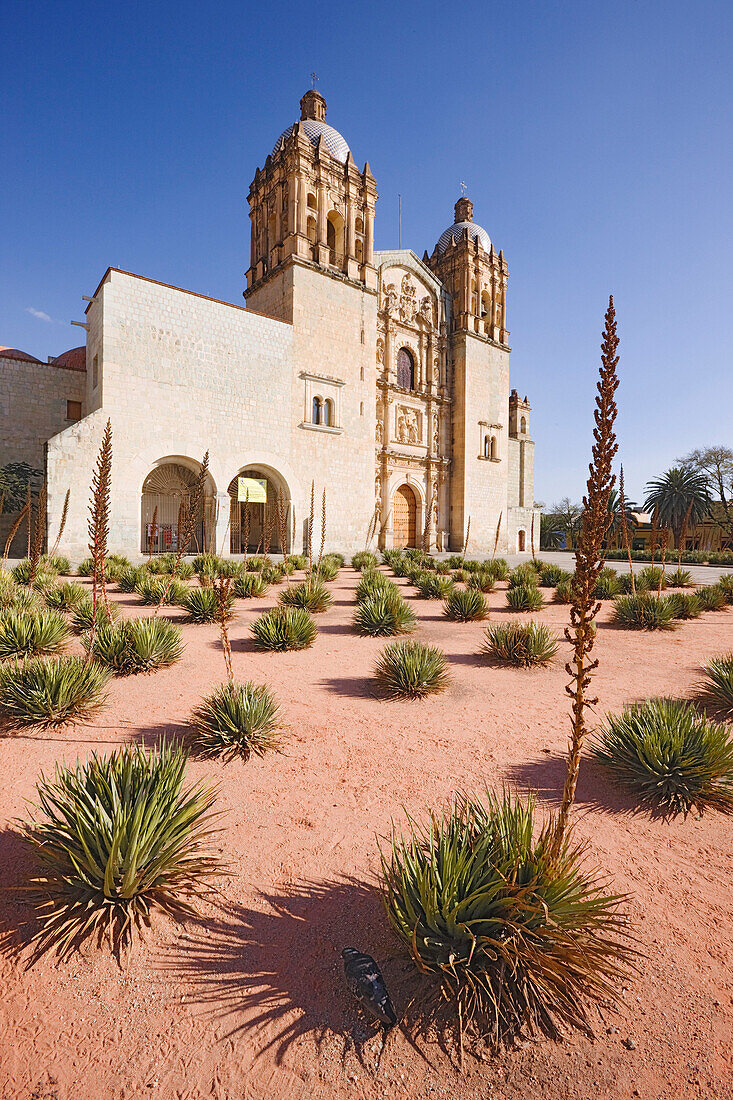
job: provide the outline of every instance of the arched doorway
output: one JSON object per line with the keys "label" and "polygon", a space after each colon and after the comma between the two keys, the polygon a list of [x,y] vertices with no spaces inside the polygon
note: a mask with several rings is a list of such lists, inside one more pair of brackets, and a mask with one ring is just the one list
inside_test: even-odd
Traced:
{"label": "arched doorway", "polygon": [[[230,550],[232,554],[261,552],[267,544],[271,553],[289,553],[292,542],[292,510],[289,490],[283,478],[273,470],[259,466],[248,466],[233,478],[228,488],[230,500]],[[251,479],[259,484],[266,492],[266,501],[247,502],[240,500],[239,488],[239,478]],[[280,499],[286,530],[286,546],[282,548],[278,520],[278,498]]]}
{"label": "arched doorway", "polygon": [[518,552],[525,552],[526,548],[526,535],[525,531],[521,530],[518,533]]}
{"label": "arched doorway", "polygon": [[393,546],[398,549],[416,546],[417,524],[417,503],[414,491],[406,484],[398,487],[393,498]]}
{"label": "arched doorway", "polygon": [[[141,508],[141,539],[140,548],[142,553],[176,552],[179,546],[182,524],[188,512],[192,495],[195,491],[199,473],[198,464],[191,460],[189,465],[180,459],[172,458],[160,462],[146,477],[142,487]],[[214,485],[209,475],[205,489],[203,506],[194,526],[189,552],[198,553],[205,550],[212,530],[212,512],[214,496]]]}

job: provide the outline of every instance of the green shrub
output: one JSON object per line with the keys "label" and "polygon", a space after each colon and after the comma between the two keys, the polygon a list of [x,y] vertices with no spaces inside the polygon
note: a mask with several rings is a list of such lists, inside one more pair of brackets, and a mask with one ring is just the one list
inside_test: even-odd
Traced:
{"label": "green shrub", "polygon": [[[80,633],[91,629],[94,618],[93,609],[93,597],[89,595],[81,598],[72,611],[72,624],[75,631]],[[97,601],[96,622],[97,627],[116,621],[120,616],[120,606],[109,601],[109,610],[100,596]]]}
{"label": "green shrub", "polygon": [[[186,610],[188,621],[199,624],[219,622],[221,617],[220,606],[220,595],[217,589],[213,587],[203,588],[192,587],[185,590],[179,602],[181,607]],[[225,601],[226,618],[230,620],[233,616],[233,595],[230,590]]]}
{"label": "green shrub", "polygon": [[343,568],[346,560],[343,554],[336,552],[330,552],[324,556],[323,560],[326,561],[332,562],[336,565],[338,569]]}
{"label": "green shrub", "polygon": [[355,596],[358,603],[377,594],[383,592],[390,592],[397,593],[398,589],[394,582],[385,574],[376,569],[374,570],[365,570],[362,574],[356,588]]}
{"label": "green shrub", "polygon": [[667,630],[675,628],[674,610],[667,597],[661,597],[649,592],[643,592],[636,595],[630,595],[617,597],[614,602],[614,620],[618,625],[627,629],[658,630]]}
{"label": "green shrub", "polygon": [[279,596],[280,603],[284,606],[304,609],[312,613],[319,613],[324,611],[332,604],[332,595],[325,586],[322,580],[316,577],[309,577],[305,581],[288,586]]}
{"label": "green shrub", "polygon": [[447,598],[444,605],[444,614],[449,620],[462,622],[479,621],[488,617],[489,609],[481,590],[471,587],[463,589],[454,589]]}
{"label": "green shrub", "polygon": [[156,910],[178,919],[194,914],[193,900],[204,892],[209,877],[218,871],[218,860],[206,851],[212,832],[215,790],[201,782],[184,789],[185,753],[165,745],[152,753],[126,744],[106,758],[95,755],[73,767],[57,767],[54,779],[39,779],[36,817],[26,825],[25,833],[39,860],[39,874],[31,881],[39,894],[37,950],[55,948],[63,956],[90,936],[107,941],[116,952],[136,935],[142,935]]}
{"label": "green shrub", "polygon": [[14,605],[18,590],[18,588],[11,573],[0,566],[0,612]]}
{"label": "green shrub", "polygon": [[490,593],[494,590],[496,581],[493,574],[486,570],[469,574],[467,581],[468,588],[476,590],[483,593]]}
{"label": "green shrub", "polygon": [[16,588],[12,602],[8,608],[20,613],[27,613],[39,611],[43,608],[43,601],[45,598],[45,592],[42,598],[42,593],[22,585]]}
{"label": "green shrub", "polygon": [[[17,585],[28,585],[30,581],[31,571],[31,564],[30,559],[26,558],[18,562],[12,570],[12,576]],[[44,569],[39,564],[37,567],[37,576],[41,575],[51,580],[55,579],[56,571],[49,567]],[[33,585],[37,587],[37,578]]]}
{"label": "green shrub", "polygon": [[503,558],[497,558],[485,563],[485,567],[491,571],[497,581],[504,581],[508,580],[510,573],[507,561]]}
{"label": "green shrub", "polygon": [[428,572],[422,572],[416,578],[414,583],[422,597],[428,599],[446,599],[454,589],[455,585],[452,577],[448,577]]}
{"label": "green shrub", "polygon": [[267,611],[254,620],[250,627],[258,648],[271,651],[301,650],[309,647],[313,644],[318,633],[315,621],[306,609],[295,607],[277,607]]}
{"label": "green shrub", "polygon": [[483,652],[500,661],[524,667],[535,666],[545,666],[549,664],[558,651],[558,638],[547,626],[533,622],[504,622],[488,628]]}
{"label": "green shrub", "polygon": [[[246,571],[257,572],[271,568],[274,564],[270,558],[262,555],[255,555],[247,559],[247,563],[241,563],[246,569]],[[217,572],[220,573],[225,569],[227,563],[221,562],[217,568]]]}
{"label": "green shrub", "polygon": [[538,588],[532,585],[519,585],[508,589],[506,596],[508,605],[512,610],[524,612],[533,612],[542,608],[543,604],[543,598]]}
{"label": "green shrub", "polygon": [[660,587],[664,590],[667,586],[667,576],[660,566],[648,566],[637,573],[637,590],[641,586],[647,588],[651,591],[659,591]]}
{"label": "green shrub", "polygon": [[566,838],[557,854],[552,853],[553,819],[535,828],[536,802],[505,793],[501,798],[488,794],[482,799],[460,796],[440,815],[432,813],[424,826],[410,820],[408,829],[394,827],[388,851],[382,851],[381,880],[387,919],[405,955],[415,964],[417,984],[407,1018],[421,1032],[433,1027],[467,1032],[496,1046],[520,1033],[560,1038],[566,1025],[590,1033],[589,1003],[603,1005],[617,998],[616,985],[629,974],[634,959],[621,897],[607,896],[584,864],[585,847]]}
{"label": "green shrub", "polygon": [[287,559],[288,564],[292,566],[293,570],[303,570],[307,568],[308,560],[306,556],[301,554],[290,554]]}
{"label": "green shrub", "polygon": [[94,569],[94,563],[92,558],[89,557],[82,560],[77,567],[77,575],[87,577],[93,575]]}
{"label": "green shrub", "polygon": [[65,612],[73,610],[86,595],[86,589],[81,585],[72,581],[67,581],[50,589],[44,595],[46,605],[53,610]]}
{"label": "green shrub", "polygon": [[0,664],[0,715],[12,729],[34,726],[49,727],[69,722],[85,721],[94,716],[106,701],[105,689],[110,676],[109,672],[94,662],[88,662],[80,657],[31,657],[21,662]]}
{"label": "green shrub", "polygon": [[446,576],[450,574],[451,572],[450,566],[448,565],[447,561],[443,560],[436,560],[434,564],[435,571],[439,574]]}
{"label": "green shrub", "polygon": [[408,547],[403,551],[404,557],[408,560],[421,565],[427,560],[429,559],[429,555],[425,555],[418,547]]}
{"label": "green shrub", "polygon": [[729,654],[711,659],[703,668],[705,679],[700,687],[703,701],[721,712],[723,716],[729,719],[733,719],[733,652]]}
{"label": "green shrub", "polygon": [[[102,625],[95,631],[92,656],[94,660],[116,673],[123,675],[144,673],[171,666],[181,658],[184,648],[180,629],[168,620],[151,617],[147,618],[136,618],[109,625]],[[81,639],[87,654],[90,648],[91,635],[86,633]]]}
{"label": "green shrub", "polygon": [[571,577],[572,575],[567,572],[557,565],[547,563],[542,566],[539,572],[539,585],[542,587],[555,588],[560,581]]}
{"label": "green shrub", "polygon": [[537,587],[539,579],[536,570],[532,567],[531,563],[523,563],[515,568],[509,576],[508,584],[510,590],[517,587]]}
{"label": "green shrub", "polygon": [[191,564],[194,572],[199,574],[203,573],[211,577],[217,577],[219,569],[224,563],[223,559],[217,555],[208,553],[201,553],[193,557]]}
{"label": "green shrub", "polygon": [[472,575],[472,574],[465,570],[460,568],[452,570],[452,577],[455,582],[461,582],[466,583]]}
{"label": "green shrub", "polygon": [[608,568],[604,568],[600,571],[594,591],[595,598],[599,600],[605,600],[614,598],[621,593],[621,584],[620,579],[615,570]]}
{"label": "green shrub", "polygon": [[232,586],[232,590],[235,596],[246,599],[262,597],[268,590],[268,584],[260,574],[247,572],[241,573],[234,579]]}
{"label": "green shrub", "polygon": [[696,590],[695,595],[702,611],[721,611],[725,609],[728,603],[725,592],[719,584],[717,585],[704,586]]}
{"label": "green shrub", "polygon": [[717,584],[724,592],[728,604],[733,604],[733,574],[724,574],[719,577]]}
{"label": "green shrub", "polygon": [[667,583],[669,588],[685,588],[693,586],[692,577],[690,571],[678,567],[667,575]]}
{"label": "green shrub", "polygon": [[142,575],[144,567],[137,567],[129,566],[121,571],[117,581],[120,590],[126,593],[131,593],[137,591],[137,585]]}
{"label": "green shrub", "polygon": [[366,551],[356,552],[351,559],[351,566],[354,570],[361,571],[368,569],[375,569],[378,564],[377,558],[373,553]]}
{"label": "green shrub", "polygon": [[618,575],[619,589],[619,594],[627,594],[641,593],[649,591],[648,581],[643,577],[638,574],[633,577],[633,585],[632,582],[632,573],[623,573]]}
{"label": "green shrub", "polygon": [[326,582],[334,580],[338,574],[339,570],[338,564],[335,560],[324,557],[319,565],[314,564],[312,576]]}
{"label": "green shrub", "polygon": [[130,567],[130,563],[127,558],[116,555],[105,558],[105,576],[106,580],[113,583],[117,583],[123,572]]}
{"label": "green shrub", "polygon": [[650,699],[641,704],[626,707],[619,715],[609,716],[593,747],[594,757],[609,773],[617,783],[635,796],[642,807],[665,817],[688,813],[695,807],[701,814],[707,807],[733,814],[733,743],[725,726],[712,723],[688,703],[672,699]]}
{"label": "green shrub", "polygon": [[674,592],[667,597],[668,603],[672,610],[672,615],[675,620],[687,620],[699,618],[702,611],[702,605],[697,595],[693,593],[678,592]]}
{"label": "green shrub", "polygon": [[448,557],[447,561],[449,565],[452,570],[461,569],[463,568],[463,563],[464,559],[462,555],[458,554],[453,554]]}
{"label": "green shrub", "polygon": [[406,640],[388,644],[382,652],[375,669],[375,677],[380,684],[391,696],[419,698],[443,691],[449,684],[448,664],[444,653],[440,649],[415,640]]}
{"label": "green shrub", "polygon": [[71,572],[71,563],[67,557],[59,555],[52,556],[47,554],[43,554],[40,560],[44,571],[61,575],[69,575]]}
{"label": "green shrub", "polygon": [[158,605],[162,598],[165,605],[181,604],[186,595],[189,591],[189,587],[184,583],[176,579],[171,580],[168,575],[154,576],[143,570],[138,578],[136,585],[136,591],[141,597],[143,605]]}
{"label": "green shrub", "polygon": [[28,612],[20,612],[9,609],[0,616],[0,661],[10,658],[19,659],[31,656],[58,653],[62,651],[71,633],[70,629],[65,619],[59,612],[51,610],[36,610]]}
{"label": "green shrub", "polygon": [[355,628],[360,634],[379,637],[408,633],[414,629],[417,623],[416,615],[397,591],[382,590],[365,597],[357,603],[353,623]]}
{"label": "green shrub", "polygon": [[281,562],[269,567],[264,567],[259,574],[246,574],[250,576],[258,576],[264,581],[266,585],[278,585],[284,582],[285,578],[290,575],[288,571],[289,567],[285,564]]}
{"label": "green shrub", "polygon": [[240,755],[246,762],[252,755],[263,757],[267,751],[280,751],[279,724],[278,720],[279,706],[267,686],[246,682],[220,684],[194,711],[191,719],[194,731],[190,744],[201,754],[208,756],[221,755],[227,760]]}

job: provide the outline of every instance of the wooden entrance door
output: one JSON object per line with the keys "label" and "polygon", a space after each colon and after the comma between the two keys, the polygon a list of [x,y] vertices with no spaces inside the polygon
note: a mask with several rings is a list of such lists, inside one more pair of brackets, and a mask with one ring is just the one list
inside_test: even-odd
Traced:
{"label": "wooden entrance door", "polygon": [[393,511],[393,521],[394,535],[393,544],[395,548],[414,547],[416,543],[416,521],[417,505],[415,495],[410,486],[404,485],[397,489],[394,496]]}

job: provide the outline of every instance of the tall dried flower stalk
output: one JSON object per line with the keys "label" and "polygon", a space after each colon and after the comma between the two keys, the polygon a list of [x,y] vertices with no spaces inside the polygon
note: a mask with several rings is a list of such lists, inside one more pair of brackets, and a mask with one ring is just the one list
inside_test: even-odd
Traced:
{"label": "tall dried flower stalk", "polygon": [[266,512],[266,504],[262,507],[265,513],[262,541],[263,556],[260,568],[260,575],[263,576],[266,567],[270,549],[271,542],[275,524],[275,518],[271,516],[268,518]]}
{"label": "tall dried flower stalk", "polygon": [[597,699],[588,697],[586,693],[599,660],[590,658],[595,639],[594,620],[601,606],[594,596],[595,586],[602,567],[602,547],[612,519],[609,513],[609,496],[615,481],[611,468],[617,447],[614,425],[617,413],[615,394],[617,387],[618,341],[614,304],[611,295],[605,317],[600,373],[596,400],[594,438],[579,538],[576,547],[576,570],[572,587],[571,627],[565,629],[565,636],[573,647],[573,660],[565,666],[572,682],[565,689],[572,699],[572,728],[563,794],[552,843],[553,855],[559,854],[569,826],[570,811],[574,802],[583,743],[586,734],[585,707],[596,705]]}
{"label": "tall dried flower stalk", "polygon": [[0,516],[2,516],[4,512],[4,506],[6,493],[4,486],[0,494]]}
{"label": "tall dried flower stalk", "polygon": [[173,582],[176,576],[182,559],[189,547],[193,537],[197,521],[202,511],[209,464],[209,453],[208,448],[204,455],[194,489],[190,496],[188,509],[184,512],[182,503],[179,509],[178,536],[178,543],[174,565],[169,578],[154,612],[156,617],[166,600]]}
{"label": "tall dried flower stalk", "polygon": [[27,501],[10,530],[8,537],[5,544],[2,562],[3,569],[5,569],[9,555],[10,549],[13,541],[24,521],[28,515],[29,509]]}
{"label": "tall dried flower stalk", "polygon": [[622,535],[624,546],[626,550],[630,568],[632,593],[636,593],[632,556],[631,552],[626,511],[626,502],[624,484],[624,478],[623,465],[621,465],[619,476],[619,504],[621,512],[621,517]]}
{"label": "tall dried flower stalk", "polygon": [[531,526],[530,538],[531,544],[531,551],[533,562],[536,558],[535,549],[534,535],[535,527],[535,514],[534,509],[532,513]]}
{"label": "tall dried flower stalk", "polygon": [[31,587],[35,580],[42,553],[46,527],[47,486],[44,482],[39,493],[36,512],[36,519],[31,550],[29,558],[30,566],[28,583]]}
{"label": "tall dried flower stalk", "polygon": [[280,546],[280,550],[284,561],[287,555],[288,527],[289,508],[290,504],[285,499],[283,495],[278,490],[276,501],[276,512],[278,535]]}
{"label": "tall dried flower stalk", "polygon": [[380,508],[379,503],[376,503],[367,531],[364,547],[365,551],[369,550],[373,537],[376,533],[379,522],[379,518]]}
{"label": "tall dried flower stalk", "polygon": [[314,481],[312,481],[310,500],[310,506],[307,530],[308,544],[308,574],[312,574],[312,552],[315,502],[314,491]]}
{"label": "tall dried flower stalk", "polygon": [[430,528],[433,511],[437,502],[437,488],[435,486],[427,508],[426,508],[422,542],[422,548],[424,553],[429,553],[430,549]]}
{"label": "tall dried flower stalk", "polygon": [[470,535],[471,521],[471,516],[469,515],[464,543],[462,553],[462,558],[465,563],[466,554],[468,547]]}
{"label": "tall dried flower stalk", "polygon": [[59,528],[55,542],[50,552],[51,557],[55,556],[59,546],[67,521],[70,498],[70,489],[67,488],[65,496]]}
{"label": "tall dried flower stalk", "polygon": [[105,579],[105,563],[109,533],[111,475],[112,463],[112,435],[111,422],[108,418],[92,479],[88,529],[90,553],[93,561],[93,590],[92,595],[93,611],[90,642],[88,652],[90,659],[93,651],[99,593],[101,591],[105,606],[108,607]]}
{"label": "tall dried flower stalk", "polygon": [[322,497],[321,531],[321,538],[317,568],[320,568],[325,548],[326,536],[326,489],[324,485]]}
{"label": "tall dried flower stalk", "polygon": [[694,502],[694,500],[691,500],[685,515],[680,533],[678,552],[678,568],[681,567],[683,549],[687,534],[688,527]]}
{"label": "tall dried flower stalk", "polygon": [[495,559],[499,538],[501,526],[503,515],[503,510],[500,512],[495,534],[495,538],[492,555],[492,560]]}
{"label": "tall dried flower stalk", "polygon": [[28,517],[27,540],[27,548],[26,557],[30,558],[32,534],[32,498],[31,485],[29,481],[27,488],[27,499]]}
{"label": "tall dried flower stalk", "polygon": [[241,539],[240,545],[243,546],[244,560],[245,571],[246,569],[250,532],[250,516],[249,491],[247,488],[244,503]]}
{"label": "tall dried flower stalk", "polygon": [[217,575],[214,582],[217,595],[219,618],[219,624],[225,663],[228,682],[231,686],[234,681],[231,644],[228,633],[227,618],[230,591],[232,580],[230,576]]}
{"label": "tall dried flower stalk", "polygon": [[153,548],[157,541],[157,524],[158,506],[155,505],[150,529],[150,533],[148,541],[148,562],[152,561]]}

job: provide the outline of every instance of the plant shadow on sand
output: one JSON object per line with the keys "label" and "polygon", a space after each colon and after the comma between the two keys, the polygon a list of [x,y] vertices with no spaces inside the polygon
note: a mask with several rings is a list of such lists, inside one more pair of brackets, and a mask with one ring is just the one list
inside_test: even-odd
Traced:
{"label": "plant shadow on sand", "polygon": [[19,830],[7,827],[0,830],[0,865],[3,869],[3,888],[0,892],[0,953],[17,958],[28,946],[38,928],[32,905],[24,895],[23,886],[35,866],[34,851]]}
{"label": "plant shadow on sand", "polygon": [[[567,769],[567,756],[549,753],[538,760],[514,765],[508,769],[507,779],[521,789],[530,790],[540,800],[553,805],[553,809],[560,806]],[[634,800],[609,783],[608,776],[594,760],[585,756],[582,762],[576,793],[576,803],[589,809],[604,810],[619,814],[633,814],[640,811]]]}
{"label": "plant shadow on sand", "polygon": [[376,889],[356,880],[346,878],[330,882],[304,882],[278,894],[259,894],[256,908],[227,902],[216,917],[189,923],[188,939],[168,951],[161,963],[167,987],[187,990],[187,999],[227,1022],[224,1039],[246,1030],[255,1032],[258,1053],[273,1049],[279,1065],[290,1047],[309,1035],[319,1048],[341,1043],[343,1060],[352,1048],[363,1065],[378,1058],[380,1026],[366,1016],[346,989],[340,951],[349,945],[373,955],[382,969],[399,1015],[409,964],[396,957]]}

